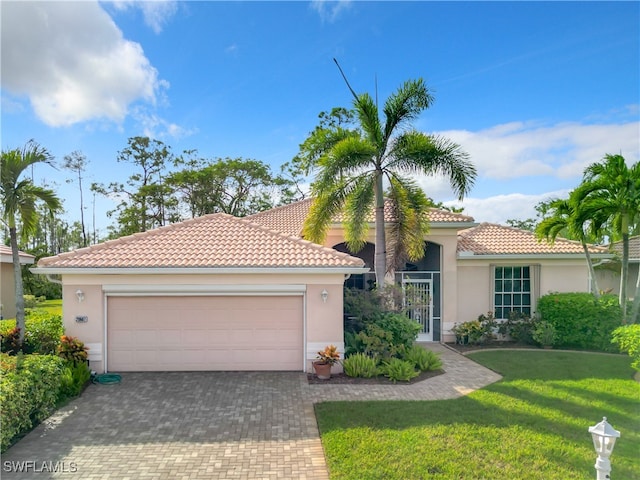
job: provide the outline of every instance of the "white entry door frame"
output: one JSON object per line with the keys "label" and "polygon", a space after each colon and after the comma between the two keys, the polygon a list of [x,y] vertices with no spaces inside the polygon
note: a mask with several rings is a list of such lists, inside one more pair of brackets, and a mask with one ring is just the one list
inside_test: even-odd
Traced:
{"label": "white entry door frame", "polygon": [[403,305],[406,312],[409,317],[420,324],[421,328],[418,337],[418,341],[433,341],[433,298],[432,279],[427,279],[409,278],[403,277],[402,281],[403,297]]}

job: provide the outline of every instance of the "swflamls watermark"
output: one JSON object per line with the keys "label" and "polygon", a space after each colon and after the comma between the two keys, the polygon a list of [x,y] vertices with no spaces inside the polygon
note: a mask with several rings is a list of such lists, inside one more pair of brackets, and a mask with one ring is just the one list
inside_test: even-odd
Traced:
{"label": "swflamls watermark", "polygon": [[4,472],[25,473],[31,472],[36,473],[76,473],[78,469],[76,462],[52,461],[40,461],[27,460],[23,461],[2,461],[2,469]]}

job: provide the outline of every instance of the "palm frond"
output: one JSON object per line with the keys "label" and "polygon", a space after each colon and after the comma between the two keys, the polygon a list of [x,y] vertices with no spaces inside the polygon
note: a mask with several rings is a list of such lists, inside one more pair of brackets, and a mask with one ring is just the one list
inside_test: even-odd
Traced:
{"label": "palm frond", "polygon": [[420,113],[429,107],[433,101],[433,98],[429,92],[423,79],[419,79],[406,81],[397,91],[387,98],[383,111],[385,115],[385,119],[384,138],[390,139],[393,133],[398,126],[416,119]]}
{"label": "palm frond", "polygon": [[376,146],[377,150],[381,150],[383,146],[383,134],[381,130],[380,120],[378,114],[378,109],[374,101],[369,94],[365,93],[358,96],[356,100],[354,100],[354,108],[361,127],[364,132],[366,137],[372,144]]}
{"label": "palm frond", "polygon": [[354,183],[354,187],[350,193],[346,198],[344,209],[344,219],[343,223],[345,231],[345,240],[350,251],[356,253],[360,251],[366,243],[367,235],[369,231],[369,216],[372,210],[375,199],[375,175],[361,175]]}
{"label": "palm frond", "polygon": [[337,183],[332,190],[327,190],[321,195],[316,196],[314,199],[304,223],[302,233],[302,237],[312,242],[319,244],[323,243],[332,220],[343,208],[345,202],[345,198],[350,191],[344,184]]}
{"label": "palm frond", "polygon": [[431,136],[415,131],[411,131],[400,135],[394,143],[390,152],[386,168],[390,170],[395,170],[406,173],[433,175],[439,174],[448,177],[450,185],[455,194],[461,199],[468,194],[474,184],[477,173],[475,166],[468,160],[469,156],[459,145],[447,139]]}

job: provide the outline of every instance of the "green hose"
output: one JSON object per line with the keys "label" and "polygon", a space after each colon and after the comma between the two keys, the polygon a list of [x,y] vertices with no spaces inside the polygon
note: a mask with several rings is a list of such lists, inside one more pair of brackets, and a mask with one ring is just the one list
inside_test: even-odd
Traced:
{"label": "green hose", "polygon": [[117,374],[106,373],[104,374],[95,375],[91,381],[95,384],[116,384],[121,382],[121,375]]}

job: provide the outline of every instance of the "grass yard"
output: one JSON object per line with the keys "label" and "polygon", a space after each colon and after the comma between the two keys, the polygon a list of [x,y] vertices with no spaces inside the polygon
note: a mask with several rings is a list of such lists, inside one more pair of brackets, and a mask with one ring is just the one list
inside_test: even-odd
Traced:
{"label": "grass yard", "polygon": [[504,380],[461,398],[443,401],[327,402],[316,405],[316,414],[332,479],[555,479],[562,480],[595,478],[595,454],[588,427],[601,421],[604,415],[621,434],[612,456],[612,478],[629,480],[640,479],[640,385],[634,380],[629,357],[576,352],[528,351],[496,351],[471,353],[470,358],[502,374]]}
{"label": "grass yard", "polygon": [[62,315],[62,299],[55,299],[53,300],[46,300],[42,303],[38,304],[37,309],[41,309],[53,314]]}

